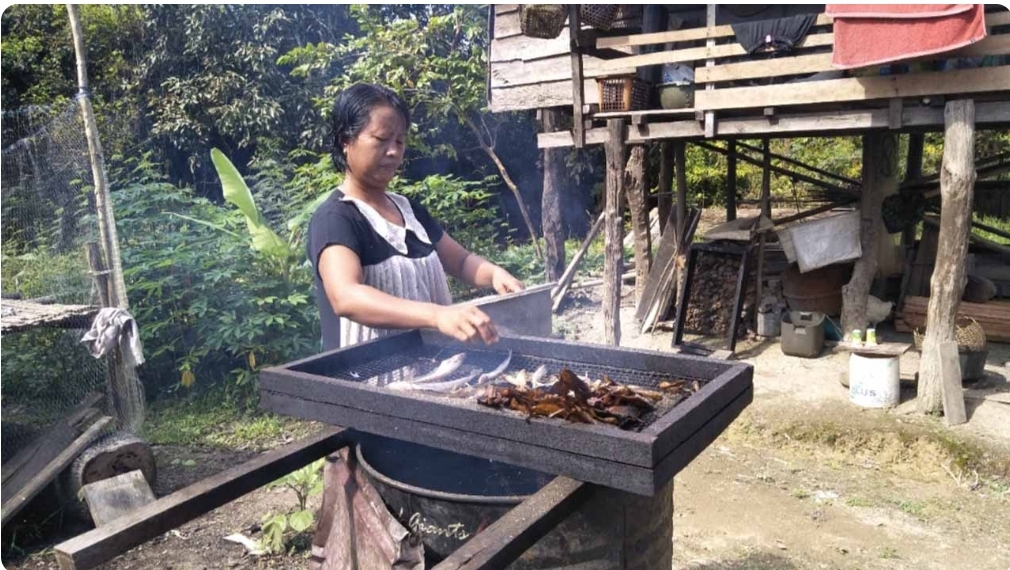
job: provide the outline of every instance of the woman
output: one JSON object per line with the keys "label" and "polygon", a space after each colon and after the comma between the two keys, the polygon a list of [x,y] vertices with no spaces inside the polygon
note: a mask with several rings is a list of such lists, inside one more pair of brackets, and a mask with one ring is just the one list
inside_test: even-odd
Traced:
{"label": "woman", "polygon": [[498,333],[486,314],[471,305],[452,305],[446,277],[447,273],[473,286],[494,289],[499,295],[522,290],[524,286],[505,270],[466,250],[448,235],[419,203],[386,190],[403,161],[410,118],[406,104],[392,91],[382,86],[358,84],[338,94],[332,113],[333,164],[347,175],[344,182],[317,210],[310,223],[307,242],[309,259],[316,270],[316,286],[325,350],[357,344],[397,329],[433,328],[460,341],[496,342]]}
{"label": "woman", "polygon": [[[354,345],[402,329],[431,328],[460,341],[495,343],[499,337],[488,315],[472,305],[452,305],[446,277],[447,273],[473,286],[494,289],[499,295],[522,290],[524,286],[505,270],[471,253],[452,239],[419,203],[387,190],[402,163],[409,124],[409,112],[404,102],[388,88],[360,83],[338,94],[332,115],[334,165],[346,173],[345,182],[317,209],[309,225],[307,253],[316,273],[316,288],[325,350]],[[455,481],[461,473],[478,480],[500,477],[504,471],[511,480],[525,473],[515,467],[389,439],[359,434],[359,440],[365,456],[389,464],[425,467],[410,472],[445,481]],[[386,528],[381,522],[370,525],[359,522],[346,528]],[[326,485],[340,485],[338,475],[327,476]]]}

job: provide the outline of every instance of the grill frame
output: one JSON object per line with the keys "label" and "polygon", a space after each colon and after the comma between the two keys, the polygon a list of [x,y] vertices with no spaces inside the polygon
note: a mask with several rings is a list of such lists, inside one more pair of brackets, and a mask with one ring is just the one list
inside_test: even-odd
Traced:
{"label": "grill frame", "polygon": [[671,372],[677,377],[690,377],[704,382],[702,388],[637,432],[621,430],[613,426],[577,424],[558,419],[530,418],[452,399],[397,392],[362,383],[362,379],[349,380],[332,377],[388,357],[392,353],[425,345],[445,349],[445,355],[473,349],[433,331],[409,331],[321,354],[281,366],[263,369],[260,375],[261,407],[273,412],[333,424],[567,476],[651,496],[710,444],[753,399],[751,365],[684,355],[529,337],[507,336],[489,350],[504,353],[511,349],[515,355],[573,362],[576,373],[580,364],[650,372]]}

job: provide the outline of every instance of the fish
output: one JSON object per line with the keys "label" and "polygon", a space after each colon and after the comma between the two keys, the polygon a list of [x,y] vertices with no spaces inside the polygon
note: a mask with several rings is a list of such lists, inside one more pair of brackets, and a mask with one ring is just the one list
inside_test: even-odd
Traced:
{"label": "fish", "polygon": [[478,379],[477,385],[479,386],[495,379],[502,375],[508,367],[511,361],[512,351],[510,350],[507,357],[505,359],[499,366],[489,372],[482,374]]}
{"label": "fish", "polygon": [[446,378],[458,369],[462,364],[465,357],[465,353],[459,353],[440,362],[436,368],[424,375],[411,379],[409,382],[417,384],[432,382]]}
{"label": "fish", "polygon": [[458,379],[441,382],[434,382],[420,383],[409,381],[400,381],[391,383],[386,386],[389,389],[397,391],[416,391],[446,393],[467,385],[467,384],[479,376],[477,371]]}
{"label": "fish", "polygon": [[507,375],[504,377],[506,381],[515,386],[521,388],[525,388],[529,386],[529,373],[524,369],[511,376]]}
{"label": "fish", "polygon": [[541,381],[547,373],[547,369],[545,365],[541,365],[533,372],[530,381],[530,385],[534,388],[551,386],[554,382],[553,381],[541,382]]}

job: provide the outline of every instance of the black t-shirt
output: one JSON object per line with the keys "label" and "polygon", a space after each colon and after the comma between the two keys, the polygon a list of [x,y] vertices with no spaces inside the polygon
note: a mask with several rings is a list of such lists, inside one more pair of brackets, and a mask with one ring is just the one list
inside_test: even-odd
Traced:
{"label": "black t-shirt", "polygon": [[[319,207],[311,218],[307,236],[307,254],[314,271],[315,294],[320,316],[324,351],[340,347],[340,332],[339,319],[329,303],[318,272],[318,263],[321,253],[331,245],[342,245],[356,253],[363,267],[378,264],[394,256],[404,256],[410,258],[424,258],[431,254],[444,232],[441,227],[421,204],[414,200],[407,199],[414,216],[427,234],[430,244],[423,241],[407,226],[405,241],[407,251],[405,255],[396,249],[376,231],[355,203],[344,199],[344,194],[336,189]],[[401,216],[407,221],[407,213],[401,211]]]}

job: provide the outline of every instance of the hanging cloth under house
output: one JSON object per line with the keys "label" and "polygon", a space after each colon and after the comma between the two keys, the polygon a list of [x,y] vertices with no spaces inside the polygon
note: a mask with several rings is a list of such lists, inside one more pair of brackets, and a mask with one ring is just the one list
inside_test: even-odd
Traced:
{"label": "hanging cloth under house", "polygon": [[806,35],[816,20],[816,14],[805,14],[789,17],[737,23],[732,24],[732,28],[738,42],[750,55],[760,50],[769,49],[776,55],[790,52]]}
{"label": "hanging cloth under house", "polygon": [[825,13],[833,18],[834,42],[832,64],[835,68],[846,69],[885,64],[955,50],[986,38],[983,4],[892,5],[865,5],[827,4]]}

